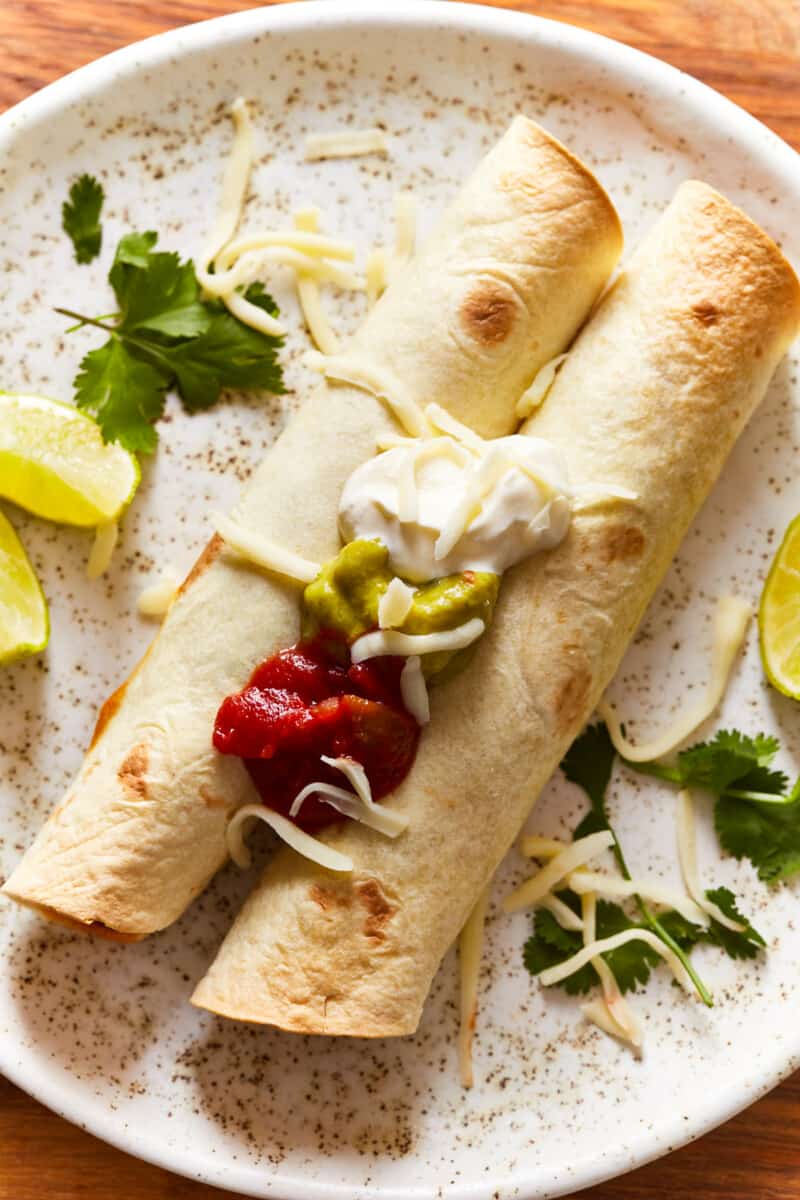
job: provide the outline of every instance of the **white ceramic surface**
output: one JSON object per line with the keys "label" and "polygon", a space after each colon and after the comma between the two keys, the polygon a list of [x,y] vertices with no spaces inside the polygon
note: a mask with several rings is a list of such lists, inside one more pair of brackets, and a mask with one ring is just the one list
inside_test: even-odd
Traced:
{"label": "white ceramic surface", "polygon": [[[392,1042],[314,1040],[222,1022],[189,1007],[188,997],[255,876],[226,870],[174,928],[130,948],[87,942],[1,904],[0,1069],[53,1109],[126,1150],[190,1176],[243,1192],[292,1200],[530,1197],[564,1193],[637,1165],[697,1135],[750,1102],[800,1063],[797,887],[766,891],[748,866],[720,859],[704,810],[701,863],[708,882],[732,884],[771,944],[765,960],[738,966],[709,949],[696,956],[719,1001],[710,1012],[658,979],[637,1000],[648,1044],[642,1062],[582,1023],[575,1002],[541,990],[520,965],[529,916],[491,917],[476,1054],[477,1087],[465,1094],[457,1083],[454,956],[445,959],[416,1037]],[[329,227],[366,245],[388,235],[392,195],[400,185],[416,190],[424,227],[518,109],[542,122],[596,169],[617,203],[633,246],[684,177],[704,177],[738,201],[800,261],[800,161],[778,138],[707,88],[651,58],[574,28],[496,10],[400,0],[380,5],[313,3],[245,13],[154,38],[78,71],[0,118],[0,385],[68,398],[78,360],[97,340],[90,330],[66,337],[53,305],[107,311],[105,275],[118,235],[130,228],[157,228],[164,246],[195,254],[212,219],[217,181],[231,134],[225,108],[239,92],[254,100],[259,159],[245,221],[282,220],[299,203],[318,203]],[[154,630],[135,615],[135,597],[158,562],[187,568],[208,534],[208,513],[227,506],[309,380],[288,280],[275,276],[274,287],[292,323],[287,376],[294,393],[284,405],[238,397],[190,420],[172,404],[109,577],[92,585],[83,578],[89,535],[44,524],[5,505],[30,550],[52,604],[52,648],[0,674],[0,873],[6,875],[77,767],[99,703],[139,658]],[[785,363],[688,538],[613,688],[641,733],[703,680],[711,607],[721,587],[755,599],[777,536],[800,505],[796,366]],[[676,881],[672,791],[619,776],[613,786],[612,811],[631,864]],[[753,637],[724,706],[724,722],[782,735],[787,769],[796,769],[800,712],[764,686]],[[101,176],[108,194],[102,258],[76,269],[59,221],[68,180],[86,168]],[[355,125],[385,122],[393,140],[390,158],[305,165],[299,143],[304,131],[337,127],[352,118]],[[541,833],[570,830],[584,805],[578,791],[556,778],[530,820]],[[497,898],[523,870],[512,853],[494,889]],[[333,310],[342,329],[359,318],[355,301]]]}

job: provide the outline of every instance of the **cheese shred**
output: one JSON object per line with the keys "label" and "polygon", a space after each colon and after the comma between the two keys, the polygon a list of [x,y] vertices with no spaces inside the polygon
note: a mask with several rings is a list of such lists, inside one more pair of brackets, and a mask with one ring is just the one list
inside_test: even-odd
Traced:
{"label": "cheese shred", "polygon": [[222,537],[228,547],[253,564],[304,584],[312,582],[320,572],[320,566],[246,528],[231,518],[217,515],[215,519],[216,532]]}
{"label": "cheese shred", "polygon": [[459,935],[460,1019],[458,1050],[460,1080],[463,1087],[472,1088],[474,1080],[472,1057],[472,1047],[477,1018],[479,974],[485,934],[485,921],[491,885],[487,885],[477,901]]}
{"label": "cheese shred", "polygon": [[119,529],[116,521],[110,521],[96,526],[95,538],[89,554],[86,571],[87,579],[94,580],[103,575],[109,568],[118,539]]}
{"label": "cheese shred", "polygon": [[586,946],[570,958],[544,970],[538,976],[543,986],[551,986],[562,981],[598,956],[616,949],[634,940],[643,941],[662,957],[670,968],[675,978],[686,991],[692,992],[692,986],[680,960],[666,944],[650,930],[634,928],[630,928],[604,939],[597,940]]}
{"label": "cheese shred", "polygon": [[411,654],[406,660],[400,676],[400,685],[401,695],[405,708],[414,718],[421,728],[430,722],[430,706],[426,683],[422,670],[420,656]]}
{"label": "cheese shred", "polygon": [[613,845],[614,837],[610,831],[601,831],[575,841],[554,857],[548,865],[505,898],[503,906],[505,912],[510,913],[535,904],[558,883],[578,867],[591,860]]}
{"label": "cheese shred", "polygon": [[301,830],[287,818],[261,804],[248,804],[237,810],[228,823],[226,830],[227,847],[231,858],[237,866],[246,869],[251,865],[251,856],[244,839],[244,823],[254,820],[267,823],[281,839],[300,855],[330,871],[349,874],[353,869],[353,863],[351,859]]}
{"label": "cheese shred", "polygon": [[555,379],[556,373],[566,359],[568,354],[562,354],[546,362],[540,369],[529,386],[519,399],[516,406],[516,416],[521,421],[530,416],[544,401]]}
{"label": "cheese shred", "polygon": [[138,596],[137,607],[139,614],[145,617],[161,619],[165,616],[178,594],[181,581],[181,576],[174,567],[166,567],[159,578],[152,584],[143,589]]}
{"label": "cheese shred", "polygon": [[317,161],[326,159],[356,157],[374,154],[387,155],[389,151],[388,143],[385,131],[379,128],[374,127],[357,130],[343,130],[310,134],[306,136],[304,148],[306,161]]}
{"label": "cheese shred", "polygon": [[403,624],[412,606],[415,593],[415,589],[395,575],[388,585],[386,590],[380,598],[378,606],[378,623],[380,629],[398,628]]}
{"label": "cheese shred", "polygon": [[306,361],[311,368],[320,372],[327,379],[346,384],[366,391],[383,401],[398,422],[412,438],[425,437],[429,432],[428,424],[420,407],[406,392],[402,383],[389,371],[378,369],[350,354],[327,356],[313,351],[306,355]]}
{"label": "cheese shred", "polygon": [[715,903],[707,898],[700,884],[697,860],[693,797],[688,789],[682,789],[678,795],[677,820],[678,850],[681,869],[686,888],[701,911],[731,931],[741,932],[747,927],[736,921],[723,912]]}
{"label": "cheese shred", "polygon": [[624,736],[619,716],[608,701],[602,699],[596,710],[606,723],[611,741],[620,756],[633,762],[647,762],[660,759],[678,746],[700,725],[712,715],[722,700],[735,659],[742,645],[752,613],[751,606],[735,596],[722,596],[718,602],[714,620],[711,674],[704,698],[691,705],[685,706],[680,714],[658,735],[646,743],[635,745]]}
{"label": "cheese shred", "polygon": [[355,640],[351,646],[351,660],[354,665],[371,658],[387,655],[401,656],[405,657],[443,651],[455,651],[465,648],[482,635],[486,626],[480,618],[472,618],[456,628],[424,634],[406,634],[393,630],[381,630],[365,634]]}

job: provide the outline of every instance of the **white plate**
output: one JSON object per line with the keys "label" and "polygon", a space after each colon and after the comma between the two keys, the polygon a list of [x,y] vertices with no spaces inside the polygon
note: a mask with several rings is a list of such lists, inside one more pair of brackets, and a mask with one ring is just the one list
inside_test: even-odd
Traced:
{"label": "white plate", "polygon": [[[292,1200],[529,1197],[564,1193],[637,1165],[697,1135],[755,1099],[799,1063],[800,933],[794,888],[767,893],[748,866],[720,859],[704,812],[703,869],[709,882],[732,884],[771,944],[765,961],[737,966],[710,950],[696,955],[719,1000],[709,1012],[657,979],[639,1000],[648,1046],[642,1062],[582,1023],[575,1002],[541,990],[522,968],[520,954],[530,917],[491,920],[476,1058],[477,1086],[466,1095],[456,1083],[454,959],[444,961],[416,1037],[379,1043],[301,1038],[215,1020],[186,1002],[254,877],[226,870],[175,927],[139,945],[119,948],[62,933],[5,904],[0,910],[5,968],[0,989],[0,1068],[48,1106],[117,1146],[186,1175],[251,1194]],[[595,168],[617,202],[632,246],[686,176],[704,177],[738,201],[800,260],[800,167],[792,150],[730,103],[666,65],[576,28],[495,10],[399,1],[374,7],[313,3],[245,13],[154,38],[87,67],[20,105],[0,120],[1,383],[68,398],[78,358],[98,341],[90,331],[64,338],[53,304],[107,311],[106,271],[117,237],[130,227],[158,229],[164,246],[195,254],[212,219],[217,182],[231,133],[224,109],[239,92],[257,101],[259,165],[246,220],[281,219],[298,203],[319,203],[331,229],[355,236],[363,247],[386,235],[396,187],[412,187],[421,199],[424,226],[519,108],[542,122]],[[280,406],[239,398],[191,420],[175,408],[132,510],[110,579],[89,585],[82,574],[90,537],[12,512],[52,602],[54,629],[49,653],[0,674],[1,871],[6,875],[79,764],[98,703],[129,670],[154,632],[135,615],[135,598],[156,561],[187,568],[208,534],[207,513],[229,505],[282,419]],[[800,504],[796,487],[798,386],[785,363],[692,532],[622,670],[615,692],[643,729],[704,675],[709,613],[718,590],[731,587],[754,601],[777,535]],[[611,807],[634,868],[677,879],[671,791],[618,778]],[[764,686],[753,639],[722,714],[726,723],[780,732],[788,755],[797,748],[798,710]],[[108,195],[102,259],[77,269],[60,226],[60,205],[71,177],[87,168],[103,178]],[[392,157],[308,166],[301,161],[302,133],[337,126],[352,116],[356,126],[384,121],[392,134]],[[575,790],[556,778],[536,810],[530,826],[545,832],[571,829],[583,803]],[[301,393],[309,379],[296,357],[306,343],[299,331],[291,340],[288,382]],[[522,871],[512,854],[494,895]],[[274,286],[298,328],[287,281]],[[335,315],[343,325],[357,320],[356,303]]]}

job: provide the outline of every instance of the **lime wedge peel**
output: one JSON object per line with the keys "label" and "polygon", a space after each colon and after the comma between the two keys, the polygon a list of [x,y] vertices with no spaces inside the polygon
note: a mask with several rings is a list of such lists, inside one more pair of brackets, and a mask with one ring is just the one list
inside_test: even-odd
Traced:
{"label": "lime wedge peel", "polygon": [[790,524],[774,559],[763,589],[759,609],[759,634],[762,663],[769,682],[782,694],[800,700],[800,514]]}
{"label": "lime wedge peel", "polygon": [[136,457],[115,443],[104,443],[98,424],[70,405],[33,395],[0,392],[0,495],[38,516],[61,523],[82,526],[94,526],[117,519],[133,497],[140,479],[139,465]]}
{"label": "lime wedge peel", "polygon": [[0,511],[0,665],[43,650],[48,643],[50,628],[47,604],[39,582],[21,543],[8,519]]}

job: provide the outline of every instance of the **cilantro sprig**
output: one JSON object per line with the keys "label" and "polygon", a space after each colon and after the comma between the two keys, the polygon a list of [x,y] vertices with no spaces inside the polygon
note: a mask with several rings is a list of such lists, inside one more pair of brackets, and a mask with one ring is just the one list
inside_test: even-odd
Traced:
{"label": "cilantro sprig", "polygon": [[800,871],[800,779],[787,792],[789,781],[784,772],[773,769],[772,765],[780,746],[777,738],[761,734],[751,738],[737,731],[721,730],[711,741],[699,743],[678,754],[675,765],[625,762],[629,768],[683,787],[694,787],[714,793],[716,797],[714,815],[716,830],[722,847],[737,858],[748,858],[756,868],[760,879],[770,883],[791,878]]}
{"label": "cilantro sprig", "polygon": [[76,261],[81,264],[90,262],[99,254],[102,242],[102,229],[100,223],[100,218],[104,197],[102,185],[91,175],[84,174],[70,187],[68,200],[62,204],[62,227],[73,243]]}
{"label": "cilantro sprig", "polygon": [[[711,1007],[712,997],[690,960],[690,951],[701,942],[716,945],[734,959],[753,958],[765,945],[763,938],[738,909],[733,893],[725,887],[707,890],[706,897],[744,928],[734,932],[712,918],[706,927],[694,924],[675,911],[656,914],[638,893],[634,898],[641,920],[633,920],[620,905],[599,899],[596,909],[596,933],[599,940],[631,928],[650,929],[678,956],[704,1002]],[[631,879],[625,856],[607,815],[606,794],[614,767],[615,751],[604,723],[588,727],[569,750],[561,765],[566,778],[583,788],[592,805],[573,833],[575,840],[606,829],[615,837],[612,849],[624,878]],[[524,964],[533,975],[570,958],[583,947],[580,933],[563,929],[548,910],[538,909],[534,917],[532,934],[523,949]],[[646,942],[635,940],[603,955],[622,992],[632,991],[648,981],[652,969],[663,961]],[[564,979],[560,985],[570,994],[584,994],[600,980],[591,962]],[[762,759],[752,770],[768,768],[777,749],[768,739],[759,739],[755,748]],[[559,898],[580,914],[580,897],[568,889],[559,892]],[[709,762],[698,755],[692,760],[695,772],[710,772]],[[684,778],[660,775],[684,786]],[[741,742],[728,748],[742,754]],[[724,770],[721,761],[715,769]]]}
{"label": "cilantro sprig", "polygon": [[[203,299],[192,261],[182,261],[177,253],[156,251],[157,233],[131,233],[121,238],[108,276],[118,307],[111,317],[89,317],[64,308],[55,310],[77,321],[76,329],[88,324],[110,334],[108,342],[84,356],[75,380],[77,406],[96,418],[106,441],[119,441],[127,450],[151,453],[158,442],[154,422],[162,415],[167,391],[174,387],[188,413],[212,407],[223,388],[257,389],[279,394],[285,390],[277,353],[284,340],[253,329],[236,319],[218,299]],[[251,284],[245,294],[247,299],[275,316],[278,307],[260,284]]]}

